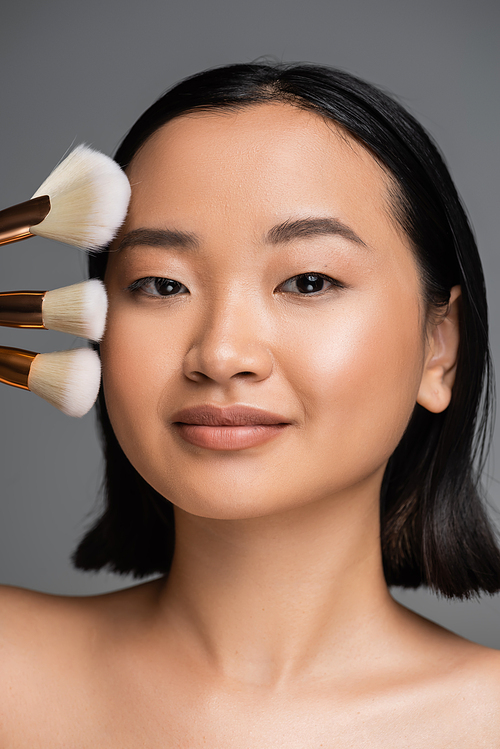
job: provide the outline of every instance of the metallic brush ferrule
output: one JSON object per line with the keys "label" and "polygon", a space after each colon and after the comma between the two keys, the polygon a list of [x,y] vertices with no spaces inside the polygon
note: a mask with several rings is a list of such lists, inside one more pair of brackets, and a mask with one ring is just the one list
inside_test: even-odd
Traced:
{"label": "metallic brush ferrule", "polygon": [[30,231],[30,228],[37,225],[43,221],[50,211],[51,207],[50,199],[48,195],[44,195],[4,209],[0,213],[0,245],[22,240],[34,236]]}
{"label": "metallic brush ferrule", "polygon": [[28,383],[28,378],[32,362],[38,354],[35,352],[9,347],[0,346],[0,382],[23,389],[29,390]]}
{"label": "metallic brush ferrule", "polygon": [[42,305],[46,291],[14,291],[10,292],[0,292],[0,326],[19,328],[44,328],[42,313]]}

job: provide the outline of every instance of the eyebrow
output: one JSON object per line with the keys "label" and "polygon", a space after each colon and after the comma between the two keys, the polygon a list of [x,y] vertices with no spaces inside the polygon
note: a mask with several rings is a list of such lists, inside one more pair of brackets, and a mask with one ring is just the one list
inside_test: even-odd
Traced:
{"label": "eyebrow", "polygon": [[[269,230],[265,236],[266,243],[275,246],[289,243],[297,239],[328,235],[340,236],[363,247],[367,247],[366,243],[348,226],[339,220],[331,217],[312,217],[293,220],[289,219]],[[138,246],[146,246],[192,250],[198,249],[200,245],[198,237],[194,233],[165,229],[156,229],[140,228],[129,232],[123,237],[117,249],[117,252],[129,247]]]}
{"label": "eyebrow", "polygon": [[339,220],[331,217],[313,217],[294,220],[288,220],[272,228],[267,235],[267,242],[273,245],[284,244],[292,241],[298,239],[324,235],[335,235],[340,236],[363,247],[367,247],[366,243],[348,226]]}
{"label": "eyebrow", "polygon": [[192,250],[198,248],[199,244],[198,238],[194,234],[175,230],[153,229],[140,228],[127,233],[122,239],[116,251],[120,251],[128,247],[137,246],[167,247]]}

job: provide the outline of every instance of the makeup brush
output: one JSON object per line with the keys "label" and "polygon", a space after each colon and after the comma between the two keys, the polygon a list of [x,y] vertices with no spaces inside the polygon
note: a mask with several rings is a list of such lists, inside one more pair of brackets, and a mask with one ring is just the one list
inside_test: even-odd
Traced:
{"label": "makeup brush", "polygon": [[100,341],[104,332],[107,309],[107,297],[104,285],[99,279],[93,279],[51,291],[20,291],[0,292],[0,326],[19,328],[28,328],[49,329],[72,334],[95,341]]}
{"label": "makeup brush", "polygon": [[53,239],[88,250],[98,250],[110,242],[125,218],[130,196],[130,185],[125,174],[115,161],[107,156],[84,145],[80,145],[69,154],[51,173],[30,200],[0,211],[0,244],[10,243],[38,235]]}
{"label": "makeup brush", "polygon": [[68,415],[80,417],[87,413],[95,402],[99,390],[101,369],[99,357],[95,351],[85,348],[39,354],[21,349],[0,346],[0,382],[31,391]]}

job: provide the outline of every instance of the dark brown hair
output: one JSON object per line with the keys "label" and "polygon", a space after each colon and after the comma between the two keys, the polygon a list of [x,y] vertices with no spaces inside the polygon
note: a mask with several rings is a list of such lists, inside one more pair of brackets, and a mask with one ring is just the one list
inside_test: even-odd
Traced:
{"label": "dark brown hair", "polygon": [[[443,413],[433,414],[416,404],[409,426],[388,464],[382,487],[380,509],[382,557],[387,584],[408,587],[428,586],[448,597],[469,597],[483,590],[493,594],[500,589],[500,554],[481,499],[480,475],[489,441],[489,418],[492,407],[492,383],[484,277],[474,237],[455,187],[438,149],[418,122],[392,98],[379,89],[343,71],[312,65],[253,64],[225,66],[192,76],[168,91],[139,118],[119,147],[115,158],[124,169],[147,138],[165,123],[189,111],[238,108],[267,101],[285,102],[313,111],[341,126],[372,152],[393,179],[394,214],[411,241],[421,271],[428,310],[446,308],[452,286],[462,285],[461,334],[456,377],[451,403]],[[175,539],[172,503],[153,490],[131,465],[115,438],[101,391],[98,405],[106,462],[106,506],[101,517],[85,535],[73,557],[76,567],[87,570],[108,569],[137,576],[169,572]],[[107,257],[106,252],[90,257],[90,276],[104,278]]]}

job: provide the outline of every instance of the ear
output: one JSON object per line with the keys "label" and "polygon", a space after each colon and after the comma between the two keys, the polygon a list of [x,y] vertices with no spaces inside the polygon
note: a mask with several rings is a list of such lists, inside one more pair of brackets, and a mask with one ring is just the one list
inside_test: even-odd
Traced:
{"label": "ear", "polygon": [[453,384],[455,379],[456,365],[459,341],[459,310],[461,290],[459,285],[451,288],[448,312],[437,324],[433,324],[428,333],[426,356],[422,377],[417,398],[417,402],[429,411],[435,413],[439,413],[445,410],[450,403]]}

